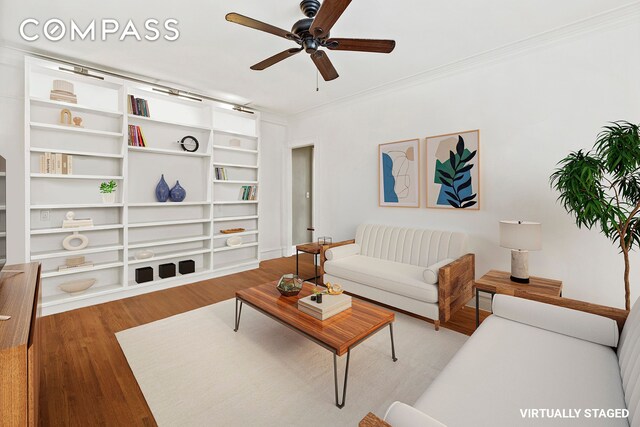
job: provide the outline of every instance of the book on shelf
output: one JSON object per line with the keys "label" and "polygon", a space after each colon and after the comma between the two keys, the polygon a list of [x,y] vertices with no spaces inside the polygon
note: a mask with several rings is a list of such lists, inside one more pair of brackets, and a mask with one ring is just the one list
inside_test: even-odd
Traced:
{"label": "book on shelf", "polygon": [[240,188],[240,200],[257,200],[257,186],[253,185],[245,185]]}
{"label": "book on shelf", "polygon": [[136,147],[147,147],[146,140],[142,131],[141,127],[136,125],[128,125],[128,145]]}
{"label": "book on shelf", "polygon": [[224,181],[228,180],[228,178],[226,168],[222,167],[215,167],[215,174],[216,180],[224,180]]}
{"label": "book on shelf", "polygon": [[72,164],[73,156],[68,154],[46,152],[40,155],[39,162],[39,172],[43,174],[57,174],[68,175],[72,174]]}
{"label": "book on shelf", "polygon": [[137,98],[133,95],[128,95],[128,112],[133,115],[146,117],[150,117],[149,107],[146,99]]}

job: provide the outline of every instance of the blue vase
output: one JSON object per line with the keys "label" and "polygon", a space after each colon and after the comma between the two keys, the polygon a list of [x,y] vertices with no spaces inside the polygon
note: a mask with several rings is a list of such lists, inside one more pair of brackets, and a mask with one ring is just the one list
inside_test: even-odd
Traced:
{"label": "blue vase", "polygon": [[162,175],[160,180],[156,187],[155,192],[156,198],[158,202],[166,202],[169,198],[170,194],[170,190],[169,187],[164,178],[164,175]]}
{"label": "blue vase", "polygon": [[172,202],[181,202],[185,199],[186,195],[186,191],[179,183],[179,181],[176,181],[176,183],[174,187],[170,190],[170,194],[169,195]]}

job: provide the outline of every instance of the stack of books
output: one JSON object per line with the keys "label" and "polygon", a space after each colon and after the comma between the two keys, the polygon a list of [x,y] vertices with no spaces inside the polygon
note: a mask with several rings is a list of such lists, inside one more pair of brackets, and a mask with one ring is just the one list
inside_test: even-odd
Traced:
{"label": "stack of books", "polygon": [[254,186],[242,186],[240,190],[240,200],[257,200],[257,186],[253,185]]}
{"label": "stack of books", "polygon": [[49,174],[62,174],[69,175],[73,173],[72,165],[73,159],[72,155],[57,153],[46,152],[40,156],[39,163],[39,169],[40,173]]}
{"label": "stack of books", "polygon": [[87,261],[84,256],[75,257],[66,259],[65,264],[58,267],[58,271],[67,271],[72,269],[76,269],[93,267],[94,263],[91,261]]}
{"label": "stack of books", "polygon": [[141,129],[140,126],[134,125],[128,125],[128,145],[138,147],[147,147],[146,141]]}
{"label": "stack of books", "polygon": [[62,228],[70,228],[89,227],[93,227],[94,225],[93,220],[90,218],[77,218],[73,217],[68,219],[63,220],[63,223]]}
{"label": "stack of books", "polygon": [[53,88],[50,92],[50,99],[56,101],[60,101],[75,104],[77,104],[77,98],[74,92],[74,85],[70,82],[62,80],[53,80]]}
{"label": "stack of books", "polygon": [[215,176],[216,180],[228,180],[226,169],[223,167],[215,167]]}
{"label": "stack of books", "polygon": [[136,98],[132,95],[128,95],[128,110],[129,114],[146,117],[150,117],[150,114],[148,105],[147,100],[140,98]]}
{"label": "stack of books", "polygon": [[317,303],[316,301],[312,301],[310,296],[305,297],[298,300],[298,309],[303,312],[319,320],[325,320],[340,313],[352,307],[352,297],[343,293],[338,295],[332,295],[326,294],[322,296],[322,303]]}

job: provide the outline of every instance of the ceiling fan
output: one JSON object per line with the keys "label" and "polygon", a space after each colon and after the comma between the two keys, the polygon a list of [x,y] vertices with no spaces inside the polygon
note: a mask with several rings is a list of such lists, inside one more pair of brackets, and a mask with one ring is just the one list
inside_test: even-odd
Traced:
{"label": "ceiling fan", "polygon": [[250,67],[253,70],[263,70],[304,50],[308,53],[325,81],[335,80],[339,75],[328,57],[320,47],[333,50],[385,53],[391,53],[395,47],[395,41],[391,40],[358,39],[346,38],[330,38],[330,31],[352,0],[325,0],[321,5],[319,0],[303,0],[300,4],[300,8],[307,17],[298,21],[293,25],[292,30],[288,31],[236,13],[228,13],[225,20],[272,34],[296,42],[300,47],[288,49]]}

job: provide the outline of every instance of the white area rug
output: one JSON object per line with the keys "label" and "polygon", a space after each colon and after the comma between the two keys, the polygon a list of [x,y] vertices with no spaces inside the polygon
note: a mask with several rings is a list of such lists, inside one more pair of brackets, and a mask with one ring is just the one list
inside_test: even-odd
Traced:
{"label": "white area rug", "polygon": [[[446,329],[435,332],[432,325],[397,313],[394,328],[397,362],[392,361],[388,327],[352,349],[345,408],[339,410],[334,403],[333,357],[332,353],[248,306],[244,305],[239,332],[233,332],[234,316],[234,299],[219,303],[117,333],[117,338],[157,422],[162,426],[353,426],[370,411],[382,416],[392,401],[399,400],[412,405],[466,340],[466,336]],[[342,385],[346,355],[338,359],[338,376]]]}

